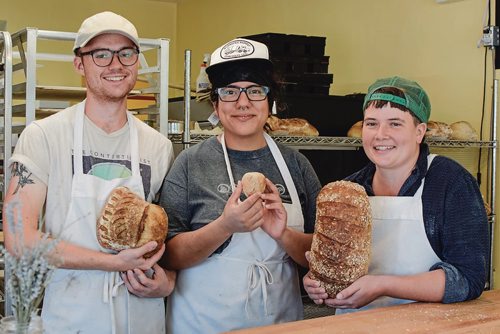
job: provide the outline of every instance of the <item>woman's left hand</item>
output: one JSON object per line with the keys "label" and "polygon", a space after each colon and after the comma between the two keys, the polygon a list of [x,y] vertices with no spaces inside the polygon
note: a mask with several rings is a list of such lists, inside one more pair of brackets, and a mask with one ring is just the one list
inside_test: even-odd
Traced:
{"label": "woman's left hand", "polygon": [[261,195],[264,205],[264,215],[263,217],[264,221],[261,228],[274,239],[277,240],[281,239],[282,236],[286,229],[287,225],[287,213],[281,200],[279,192],[277,188],[270,180],[266,178],[266,192]]}
{"label": "woman's left hand", "polygon": [[154,264],[152,268],[154,272],[152,276],[148,277],[145,272],[140,269],[129,270],[120,274],[129,292],[139,297],[156,298],[161,298],[166,297],[171,294],[175,286],[176,278],[176,271],[172,271],[164,269],[157,264]]}
{"label": "woman's left hand", "polygon": [[364,275],[358,279],[346,288],[338,293],[335,299],[326,299],[325,304],[331,307],[345,309],[354,309],[362,307],[368,304],[377,298],[383,295],[381,291],[387,276],[371,275]]}

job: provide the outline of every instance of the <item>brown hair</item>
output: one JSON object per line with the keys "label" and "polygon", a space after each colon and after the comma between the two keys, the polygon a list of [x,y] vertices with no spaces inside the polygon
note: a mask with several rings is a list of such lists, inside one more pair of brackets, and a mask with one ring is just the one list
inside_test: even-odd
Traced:
{"label": "brown hair", "polygon": [[[409,112],[413,119],[415,126],[423,122],[410,110],[404,106],[397,103],[383,100],[374,100],[369,102],[366,106],[364,112],[368,107],[372,106],[377,109],[385,107],[386,105],[390,105],[390,106],[401,110],[405,112]],[[400,97],[405,98],[404,93],[400,89],[393,87],[382,87],[373,93],[384,93]]]}

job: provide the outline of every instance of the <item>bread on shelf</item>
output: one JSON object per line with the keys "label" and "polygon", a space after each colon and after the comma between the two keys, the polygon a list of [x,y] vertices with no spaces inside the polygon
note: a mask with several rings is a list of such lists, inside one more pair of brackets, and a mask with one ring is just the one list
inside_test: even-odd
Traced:
{"label": "bread on shelf", "polygon": [[438,121],[429,120],[427,123],[427,130],[425,136],[427,138],[437,140],[447,140],[449,139],[452,132],[452,131],[448,124],[444,122]]}
{"label": "bread on shelf", "polygon": [[361,138],[362,136],[362,128],[363,122],[362,120],[353,124],[347,133],[347,137]]}
{"label": "bread on shelf", "polygon": [[319,136],[318,130],[306,120],[301,118],[297,118],[281,119],[276,116],[272,115],[268,117],[266,124],[267,131],[270,135],[285,136]]}
{"label": "bread on shelf", "polygon": [[476,131],[472,126],[471,124],[465,121],[456,121],[458,122],[451,123],[450,126],[451,132],[450,139],[456,140],[471,141],[476,141],[479,139],[478,135]]}

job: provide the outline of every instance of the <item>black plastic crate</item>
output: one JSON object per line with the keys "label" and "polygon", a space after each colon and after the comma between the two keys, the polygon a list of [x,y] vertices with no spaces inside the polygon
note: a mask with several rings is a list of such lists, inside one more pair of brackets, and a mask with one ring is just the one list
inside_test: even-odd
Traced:
{"label": "black plastic crate", "polygon": [[290,74],[313,73],[328,73],[329,60],[329,56],[309,57],[275,57],[270,59],[273,63],[276,71],[281,74]]}
{"label": "black plastic crate", "polygon": [[[290,95],[283,95],[282,99],[285,105],[285,109],[277,113],[280,118],[290,118],[297,117],[306,119],[317,128],[321,136],[345,137],[350,127],[358,121],[363,119],[363,108],[364,94],[356,94],[344,96],[337,96],[333,95],[325,96],[317,95],[313,96],[307,95],[292,94]],[[361,147],[353,150],[301,150],[311,163],[322,185],[326,185],[329,182],[340,180],[365,166],[369,161]]]}
{"label": "black plastic crate", "polygon": [[271,58],[286,56],[323,56],[325,51],[326,37],[310,36],[273,33],[265,33],[246,36],[241,37],[257,41],[263,43],[268,47]]}
{"label": "black plastic crate", "polygon": [[329,93],[330,85],[313,84],[307,83],[302,83],[284,82],[280,84],[284,94],[291,94],[289,95],[297,94],[304,95],[302,94],[311,95],[328,95]]}
{"label": "black plastic crate", "polygon": [[319,85],[330,85],[333,81],[333,74],[323,73],[287,73],[289,74],[284,74],[280,76],[280,81],[286,83],[303,83]]}
{"label": "black plastic crate", "polygon": [[303,94],[283,94],[280,99],[284,108],[277,113],[280,118],[290,118],[297,117],[306,119],[317,128],[321,136],[346,136],[348,131],[353,124],[363,119],[363,110],[364,94],[355,94],[343,96],[332,95],[322,96],[311,96]]}

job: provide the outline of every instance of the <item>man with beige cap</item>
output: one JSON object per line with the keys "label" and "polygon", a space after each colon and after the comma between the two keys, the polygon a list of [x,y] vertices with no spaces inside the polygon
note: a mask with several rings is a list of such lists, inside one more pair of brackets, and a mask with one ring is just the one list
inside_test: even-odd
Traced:
{"label": "man with beige cap", "polygon": [[[164,246],[149,259],[143,256],[157,247],[156,241],[150,242],[141,247],[116,253],[101,247],[96,238],[96,221],[110,192],[118,186],[126,186],[139,196],[150,202],[154,199],[173,160],[172,144],[167,138],[134,117],[127,109],[127,96],[135,85],[138,73],[139,41],[137,31],[133,24],[121,16],[111,12],[102,12],[86,19],[78,31],[73,50],[75,54],[74,65],[77,72],[86,78],[87,94],[84,101],[47,118],[33,122],[23,131],[10,162],[13,176],[3,205],[20,205],[26,247],[40,241],[41,235],[37,227],[40,213],[44,209],[46,231],[59,239],[56,254],[63,262],[55,272],[47,287],[42,310],[43,324],[45,333],[165,333],[164,297],[170,294],[175,283],[175,273],[163,269],[156,263],[164,251]],[[14,231],[4,224],[7,249],[13,250]]]}

